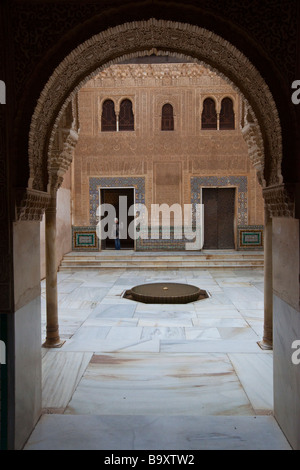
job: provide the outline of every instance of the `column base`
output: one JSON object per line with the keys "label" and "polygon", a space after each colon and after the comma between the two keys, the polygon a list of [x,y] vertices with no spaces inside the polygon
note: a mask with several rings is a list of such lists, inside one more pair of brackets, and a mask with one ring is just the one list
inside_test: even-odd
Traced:
{"label": "column base", "polygon": [[46,340],[42,345],[43,348],[58,348],[62,347],[65,342],[65,340],[60,340],[60,339],[56,341],[46,339]]}
{"label": "column base", "polygon": [[257,343],[262,350],[273,350],[273,344],[264,340],[258,342]]}

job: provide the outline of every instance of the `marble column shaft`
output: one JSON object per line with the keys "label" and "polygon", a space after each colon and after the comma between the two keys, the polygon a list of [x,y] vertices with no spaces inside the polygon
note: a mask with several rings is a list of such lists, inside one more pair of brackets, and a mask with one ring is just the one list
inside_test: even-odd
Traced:
{"label": "marble column shaft", "polygon": [[60,347],[63,343],[60,339],[59,333],[58,314],[57,278],[56,253],[56,193],[51,197],[51,201],[45,213],[45,233],[46,255],[46,307],[47,315],[46,340],[43,346],[46,347]]}
{"label": "marble column shaft", "polygon": [[265,214],[264,237],[264,328],[263,339],[260,345],[263,349],[273,349],[273,274],[272,251],[272,220],[266,207],[265,208]]}

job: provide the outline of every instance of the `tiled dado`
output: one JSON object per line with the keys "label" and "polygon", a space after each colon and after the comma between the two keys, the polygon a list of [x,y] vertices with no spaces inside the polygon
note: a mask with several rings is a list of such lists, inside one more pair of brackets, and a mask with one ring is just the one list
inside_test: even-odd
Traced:
{"label": "tiled dado", "polygon": [[[92,243],[91,232],[92,230],[96,235],[96,228],[97,220],[96,213],[99,202],[99,188],[120,188],[131,187],[135,188],[135,204],[145,204],[145,177],[91,177],[89,180],[89,185],[90,207],[89,211],[90,215],[90,227],[79,227],[73,227],[73,246],[76,250],[85,251],[85,250],[89,251],[89,243]],[[141,238],[136,240],[136,251],[173,251],[177,250],[181,251],[185,249],[185,244],[187,240],[183,237],[178,239],[178,238],[174,236],[174,228],[170,227],[170,239],[165,241],[162,237],[162,229],[160,226],[159,231],[159,239],[151,239],[150,233],[148,238]],[[94,249],[98,250],[100,249],[95,246]],[[76,241],[78,245],[74,245]]]}
{"label": "tiled dado", "polygon": [[[247,225],[248,219],[247,188],[247,176],[239,176],[217,177],[216,176],[202,177],[191,177],[191,204],[201,204],[201,187],[237,187],[237,225],[242,226]],[[135,187],[135,203],[145,203],[145,177],[91,177],[89,181],[90,213],[90,225],[97,225],[96,213],[99,202],[99,188]]]}
{"label": "tiled dado", "polygon": [[72,226],[72,251],[99,251],[99,241],[96,230],[96,226]]}
{"label": "tiled dado", "polygon": [[135,204],[145,204],[145,177],[89,177],[89,190],[90,208],[89,206],[90,224],[92,226],[96,226],[97,222],[96,212],[99,205],[99,188],[135,188]]}
{"label": "tiled dado", "polygon": [[[185,251],[185,244],[191,241],[183,237],[179,238],[175,237],[174,231],[174,227],[170,227],[170,238],[164,240],[162,227],[159,227],[159,239],[151,239],[151,229],[149,229],[149,238],[141,237],[136,240],[136,251]],[[97,234],[96,226],[72,226],[72,251],[100,251],[100,243]]]}
{"label": "tiled dado", "polygon": [[238,226],[238,235],[237,239],[238,243],[238,250],[247,250],[251,249],[256,250],[262,250],[264,245],[264,236],[263,238],[264,231],[264,227],[260,225],[256,225],[252,226]]}
{"label": "tiled dado", "polygon": [[148,228],[148,237],[144,236],[137,240],[136,247],[136,251],[185,251],[186,247],[186,243],[190,243],[190,239],[184,237],[184,227],[170,227],[169,238],[164,238],[164,228],[159,225],[157,239],[151,238],[151,227]]}
{"label": "tiled dado", "polygon": [[[237,188],[237,208],[238,242],[237,247],[239,250],[248,249],[263,249],[263,226],[247,226],[248,217],[247,198],[247,176],[236,176],[222,177],[210,176],[208,177],[191,177],[191,202],[193,205],[201,203],[201,188],[210,187],[231,187],[233,186]],[[91,177],[89,180],[89,193],[90,203],[89,207],[90,221],[90,226],[86,227],[72,227],[72,242],[74,251],[100,251],[99,242],[96,231],[97,218],[96,213],[99,203],[99,188],[120,188],[131,187],[135,188],[135,203],[145,203],[145,177]],[[161,235],[161,227],[158,239],[144,238],[136,240],[136,251],[184,251],[187,239],[175,237],[171,226],[170,235],[170,239],[164,240]]]}

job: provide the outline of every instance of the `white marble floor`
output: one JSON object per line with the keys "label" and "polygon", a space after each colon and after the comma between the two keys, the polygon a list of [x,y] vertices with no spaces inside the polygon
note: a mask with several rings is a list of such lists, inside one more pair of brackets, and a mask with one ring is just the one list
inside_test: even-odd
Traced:
{"label": "white marble floor", "polygon": [[[64,448],[127,449],[175,449],[210,448],[221,449],[290,448],[272,416],[273,399],[272,352],[262,350],[257,343],[263,336],[263,272],[259,270],[234,269],[164,270],[103,269],[99,271],[81,271],[58,274],[60,333],[65,342],[61,349],[43,349],[43,415],[24,449],[60,449]],[[185,305],[156,305],[142,304],[123,298],[124,291],[138,284],[158,281],[186,282],[207,290],[210,298]],[[139,437],[136,441],[120,439],[119,432],[126,424],[129,430],[139,429]],[[42,340],[45,336],[45,285],[42,281]],[[168,442],[157,430],[165,428],[174,433]],[[241,433],[233,433],[231,429],[241,429]]]}

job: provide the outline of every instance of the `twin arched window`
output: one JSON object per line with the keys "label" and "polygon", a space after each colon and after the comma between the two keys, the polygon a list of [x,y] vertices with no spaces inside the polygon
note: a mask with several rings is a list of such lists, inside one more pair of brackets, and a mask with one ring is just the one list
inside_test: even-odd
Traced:
{"label": "twin arched window", "polygon": [[[206,98],[203,103],[203,108],[201,120],[202,120],[202,129],[218,129],[218,118],[216,110],[216,106],[215,101],[211,98]],[[219,129],[224,130],[235,129],[235,118],[234,114],[233,103],[230,98],[227,97],[222,100],[221,106],[221,110],[219,118]]]}
{"label": "twin arched window", "polygon": [[114,102],[109,99],[104,101],[102,106],[101,125],[101,131],[117,131],[117,129],[120,131],[130,131],[134,130],[134,118],[132,106],[132,102],[128,99],[125,99],[121,102],[119,116],[116,115]]}

